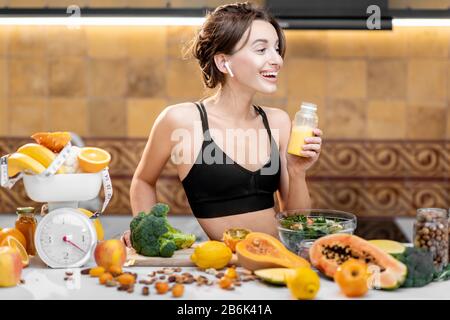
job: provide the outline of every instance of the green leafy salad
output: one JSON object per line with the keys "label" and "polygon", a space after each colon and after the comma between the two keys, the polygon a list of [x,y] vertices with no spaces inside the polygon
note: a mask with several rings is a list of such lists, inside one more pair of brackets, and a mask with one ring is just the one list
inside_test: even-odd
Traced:
{"label": "green leafy salad", "polygon": [[299,231],[306,238],[315,238],[326,235],[338,232],[343,230],[343,226],[340,224],[341,220],[337,219],[321,217],[308,216],[302,215],[295,216],[289,216],[281,219],[280,222],[281,226],[284,228],[295,231]]}

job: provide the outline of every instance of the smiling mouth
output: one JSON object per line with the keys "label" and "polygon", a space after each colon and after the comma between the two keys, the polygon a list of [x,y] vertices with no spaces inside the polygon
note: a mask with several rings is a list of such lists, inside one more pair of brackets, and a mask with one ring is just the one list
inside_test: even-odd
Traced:
{"label": "smiling mouth", "polygon": [[261,76],[267,79],[276,79],[277,77],[277,72],[260,72]]}
{"label": "smiling mouth", "polygon": [[277,72],[266,72],[268,73],[263,72],[259,74],[266,80],[272,82],[277,82]]}

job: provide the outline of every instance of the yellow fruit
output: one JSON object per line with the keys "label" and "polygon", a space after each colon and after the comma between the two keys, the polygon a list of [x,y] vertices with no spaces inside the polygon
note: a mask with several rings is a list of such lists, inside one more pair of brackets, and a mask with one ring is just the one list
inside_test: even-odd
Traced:
{"label": "yellow fruit", "polygon": [[[97,240],[101,241],[104,240],[104,230],[102,226],[101,222],[99,218],[92,220],[97,234]],[[77,209],[79,210],[83,213],[89,218],[94,214],[90,211],[86,209],[80,208]]]}
{"label": "yellow fruit", "polygon": [[21,258],[22,263],[23,267],[24,267],[28,266],[29,262],[29,257],[26,251],[26,250],[19,240],[12,236],[8,236],[1,242],[0,246],[6,246],[11,248],[18,252]]}
{"label": "yellow fruit", "polygon": [[320,287],[320,281],[319,277],[316,272],[311,269],[306,267],[295,268],[295,272],[286,275],[286,282],[289,289],[294,298],[303,300],[314,299],[318,292]]}
{"label": "yellow fruit", "polygon": [[0,247],[0,287],[8,287],[15,286],[20,282],[23,267],[19,253],[15,250],[9,247]]}
{"label": "yellow fruit", "polygon": [[0,231],[0,245],[1,247],[1,243],[9,236],[15,237],[22,245],[24,247],[28,246],[27,245],[27,241],[25,237],[21,231],[15,228],[5,228],[1,230]]}
{"label": "yellow fruit", "polygon": [[89,271],[89,275],[92,277],[99,277],[106,272],[105,268],[100,266],[96,266],[98,267],[91,268]]}
{"label": "yellow fruit", "polygon": [[91,173],[99,172],[109,165],[109,163],[111,160],[111,156],[108,152],[104,150],[99,148],[90,147],[86,147],[81,149],[80,153],[78,154],[78,158],[79,166],[84,172]]}
{"label": "yellow fruit", "polygon": [[[29,143],[20,147],[17,151],[19,153],[24,154],[29,156],[40,163],[46,168],[53,162],[56,156],[52,151],[44,146],[40,145],[36,143]],[[56,173],[60,174],[64,172],[61,166]]]}
{"label": "yellow fruit", "polygon": [[228,264],[232,257],[232,252],[230,248],[222,242],[216,241],[207,241],[200,244],[195,248],[194,252],[191,256],[191,261],[195,263],[199,267],[205,269],[209,268],[220,269],[224,267]]}
{"label": "yellow fruit", "polygon": [[27,155],[17,152],[12,154],[8,158],[8,176],[12,177],[13,176],[22,171],[28,172],[29,173],[38,174],[42,173],[45,169],[43,165],[36,160]]}

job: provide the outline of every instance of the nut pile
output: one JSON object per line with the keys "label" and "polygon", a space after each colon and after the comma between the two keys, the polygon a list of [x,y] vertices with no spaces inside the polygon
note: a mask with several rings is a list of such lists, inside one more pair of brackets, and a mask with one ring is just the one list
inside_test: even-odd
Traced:
{"label": "nut pile", "polygon": [[428,250],[433,254],[435,269],[440,270],[448,264],[449,244],[448,223],[445,211],[443,212],[438,209],[428,208],[430,209],[419,209],[418,212],[414,232],[414,247],[424,248]]}
{"label": "nut pile", "polygon": [[120,269],[106,271],[103,267],[96,267],[82,270],[81,274],[99,278],[99,284],[109,287],[117,287],[117,290],[132,293],[134,292],[136,282],[142,286],[141,295],[147,296],[151,294],[150,286],[154,286],[154,293],[163,295],[171,291],[172,297],[182,297],[185,290],[185,285],[196,284],[196,286],[211,286],[216,283],[221,288],[227,290],[232,290],[244,282],[256,280],[257,278],[251,271],[245,270],[237,272],[235,267],[233,266],[222,272],[215,269],[208,269],[204,271],[208,274],[214,276],[216,281],[204,275],[194,275],[188,272],[184,272],[181,268],[177,267],[173,268],[167,267],[150,272],[145,279],[141,279],[137,281],[137,274],[128,272],[124,272]]}

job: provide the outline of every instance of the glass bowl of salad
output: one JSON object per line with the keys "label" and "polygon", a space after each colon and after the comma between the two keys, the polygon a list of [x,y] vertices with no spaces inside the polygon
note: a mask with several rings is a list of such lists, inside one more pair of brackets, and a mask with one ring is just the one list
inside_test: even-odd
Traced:
{"label": "glass bowl of salad", "polygon": [[279,237],[283,244],[291,251],[301,256],[306,259],[309,259],[309,248],[315,240],[323,236],[336,233],[343,233],[352,234],[356,228],[357,224],[357,220],[355,215],[351,213],[342,211],[327,209],[304,209],[300,210],[290,210],[281,212],[277,214],[278,228]]}

